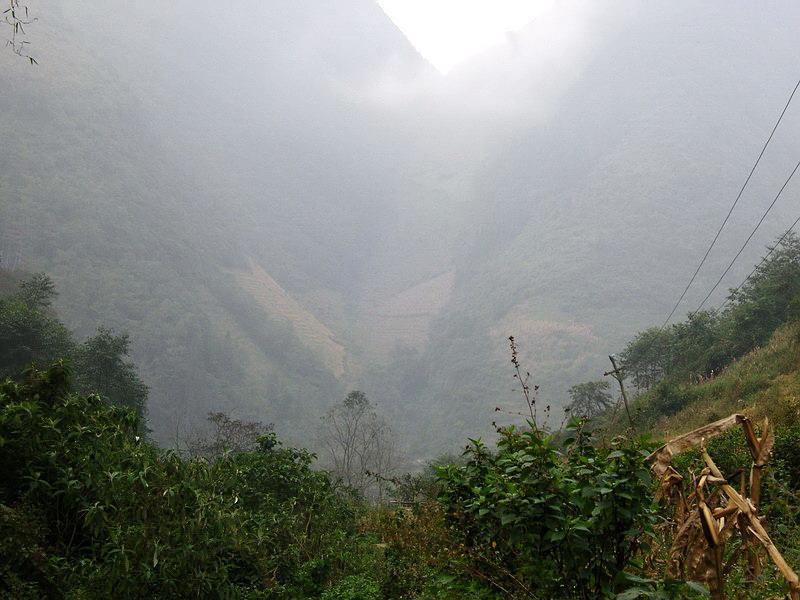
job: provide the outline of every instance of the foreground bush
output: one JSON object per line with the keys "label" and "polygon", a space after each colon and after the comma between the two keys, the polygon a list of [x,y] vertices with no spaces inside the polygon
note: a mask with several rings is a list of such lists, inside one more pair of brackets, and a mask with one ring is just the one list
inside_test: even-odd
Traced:
{"label": "foreground bush", "polygon": [[623,571],[629,566],[634,553],[647,543],[654,519],[650,474],[642,459],[646,453],[639,443],[617,441],[609,447],[596,447],[580,435],[568,439],[562,449],[538,428],[525,431],[501,429],[496,452],[491,452],[478,440],[467,449],[468,462],[463,466],[450,466],[440,469],[444,489],[440,497],[446,508],[448,521],[463,548],[463,556],[469,571],[488,588],[502,592],[504,596],[555,598],[600,598],[612,593],[624,582]]}
{"label": "foreground bush", "polygon": [[317,597],[349,572],[368,569],[371,558],[366,541],[357,536],[354,506],[335,493],[326,475],[309,468],[314,457],[306,451],[282,448],[272,433],[261,437],[256,451],[229,455],[212,462],[184,459],[141,440],[136,414],[108,404],[97,397],[70,393],[68,369],[58,364],[47,371],[30,370],[22,383],[7,381],[0,385],[0,567],[0,595],[7,597],[140,598],[168,597],[273,598]]}

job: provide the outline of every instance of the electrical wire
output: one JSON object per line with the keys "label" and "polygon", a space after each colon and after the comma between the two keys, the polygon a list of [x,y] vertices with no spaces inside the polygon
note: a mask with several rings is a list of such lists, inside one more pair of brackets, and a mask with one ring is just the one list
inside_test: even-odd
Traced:
{"label": "electrical wire", "polygon": [[721,312],[734,296],[769,258],[789,234],[800,222],[800,218],[799,216],[770,249],[769,251],[753,269],[748,275],[737,287],[732,289],[728,297],[714,312]]}
{"label": "electrical wire", "polygon": [[661,327],[665,327],[674,314],[705,263],[711,251],[715,245],[722,231],[739,201],[775,133],[795,94],[800,86],[800,78],[796,84],[759,154],[722,223],[718,229],[714,237],[692,276]]}
{"label": "electrical wire", "polygon": [[772,209],[784,190],[800,167],[800,161],[798,161],[791,173],[782,186],[770,205],[762,215],[758,222],[720,277],[705,297],[698,307],[692,314],[699,312],[730,270],[743,251],[763,222],[766,217]]}

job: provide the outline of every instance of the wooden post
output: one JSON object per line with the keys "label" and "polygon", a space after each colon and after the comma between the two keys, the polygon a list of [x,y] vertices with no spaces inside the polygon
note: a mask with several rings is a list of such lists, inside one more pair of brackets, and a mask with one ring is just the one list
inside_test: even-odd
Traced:
{"label": "wooden post", "polygon": [[609,356],[613,369],[605,373],[604,376],[613,376],[618,382],[626,412],[631,428],[634,428],[634,423],[630,411],[627,397],[623,382],[624,376],[622,370],[618,367],[615,359],[613,355],[609,355]]}

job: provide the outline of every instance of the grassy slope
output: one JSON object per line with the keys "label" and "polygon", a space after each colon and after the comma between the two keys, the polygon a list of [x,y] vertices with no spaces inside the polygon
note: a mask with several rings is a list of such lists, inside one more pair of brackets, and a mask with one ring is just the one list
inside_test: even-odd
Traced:
{"label": "grassy slope", "polygon": [[[777,425],[790,425],[800,421],[800,323],[791,323],[777,330],[768,344],[754,350],[740,359],[714,378],[701,384],[682,386],[681,390],[689,401],[677,412],[669,416],[660,416],[650,421],[649,428],[660,437],[669,438],[736,412],[741,412],[756,418],[767,416]],[[643,417],[651,410],[654,395],[652,391],[636,399],[635,406]]]}

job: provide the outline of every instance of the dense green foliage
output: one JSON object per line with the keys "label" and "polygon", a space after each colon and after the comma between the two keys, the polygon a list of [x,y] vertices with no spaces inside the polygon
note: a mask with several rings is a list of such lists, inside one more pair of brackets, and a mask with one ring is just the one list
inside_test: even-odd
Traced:
{"label": "dense green foliage", "polygon": [[[523,597],[599,597],[647,585],[626,571],[638,570],[633,556],[646,550],[653,520],[649,475],[642,461],[642,445],[618,440],[609,447],[598,447],[579,431],[561,447],[539,430],[504,429],[495,453],[476,440],[468,450],[465,462],[438,467],[439,483],[397,482],[412,489],[412,509],[367,508],[345,489],[336,489],[327,473],[312,470],[313,454],[281,446],[273,432],[266,430],[253,450],[223,453],[207,458],[187,458],[157,448],[139,437],[139,418],[133,410],[69,390],[70,371],[60,362],[45,372],[29,368],[21,381],[7,379],[0,388],[0,528],[0,598],[198,597],[354,600]],[[429,498],[433,490],[439,491],[439,504]]]}
{"label": "dense green foliage", "polygon": [[650,495],[651,477],[642,457],[646,454],[640,444],[619,440],[607,447],[597,447],[577,431],[567,439],[563,450],[557,447],[552,438],[535,428],[524,431],[502,429],[496,452],[490,452],[480,441],[473,441],[468,450],[469,461],[463,466],[445,467],[441,470],[444,488],[440,497],[447,511],[447,516],[479,573],[495,588],[520,597],[530,594],[551,598],[597,598],[611,594],[636,551],[645,548],[652,529],[654,513]]}
{"label": "dense green foliage", "polygon": [[139,438],[136,413],[108,404],[98,397],[69,392],[69,371],[60,364],[46,371],[29,370],[23,382],[6,381],[0,388],[0,514],[1,591],[7,598],[51,596],[76,598],[127,597],[242,597],[277,598],[316,597],[347,568],[358,568],[359,545],[353,504],[336,494],[326,475],[309,468],[314,457],[306,451],[283,448],[272,433],[261,437],[256,451],[224,455],[215,461],[187,460],[156,448]]}
{"label": "dense green foliage", "polygon": [[131,408],[141,415],[145,414],[148,390],[140,379],[134,366],[127,358],[130,350],[130,341],[127,334],[117,335],[107,328],[99,327],[95,335],[80,343],[76,342],[70,331],[60,322],[52,308],[56,292],[52,279],[43,274],[35,274],[16,281],[9,273],[5,273],[0,284],[0,378],[20,375],[24,369],[33,364],[45,366],[57,359],[66,358],[73,368],[76,390],[85,393],[95,393],[115,404]]}

